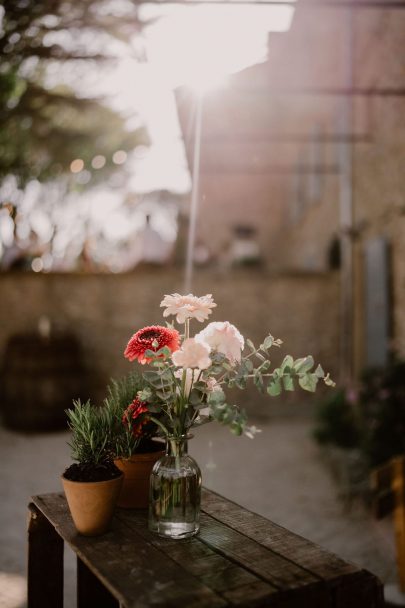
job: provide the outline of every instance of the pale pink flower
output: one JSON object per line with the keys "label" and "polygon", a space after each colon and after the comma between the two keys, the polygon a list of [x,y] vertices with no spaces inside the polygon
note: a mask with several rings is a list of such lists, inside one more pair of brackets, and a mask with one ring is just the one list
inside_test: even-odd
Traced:
{"label": "pale pink flower", "polygon": [[186,319],[194,318],[201,322],[205,321],[212,312],[212,308],[216,307],[211,294],[206,295],[201,297],[197,297],[191,294],[185,295],[181,295],[176,293],[171,295],[165,295],[160,305],[161,307],[165,307],[163,314],[164,318],[171,315],[176,315],[176,321],[179,323],[185,323]]}
{"label": "pale pink flower", "polygon": [[179,367],[186,368],[196,368],[201,370],[209,367],[212,363],[212,362],[209,356],[211,350],[209,345],[201,341],[197,342],[194,338],[189,338],[184,341],[180,349],[173,353],[172,358],[174,364]]}
{"label": "pale pink flower", "polygon": [[194,337],[199,342],[203,342],[207,344],[215,351],[222,353],[228,358],[231,363],[240,362],[241,360],[241,354],[244,347],[244,339],[235,326],[226,321],[224,322],[212,322]]}

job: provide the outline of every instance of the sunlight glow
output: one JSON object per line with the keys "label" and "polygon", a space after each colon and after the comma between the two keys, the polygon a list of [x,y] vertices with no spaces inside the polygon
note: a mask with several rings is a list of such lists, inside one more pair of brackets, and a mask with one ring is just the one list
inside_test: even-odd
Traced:
{"label": "sunlight glow", "polygon": [[[288,31],[295,7],[251,4],[246,0],[243,4],[187,5],[172,4],[139,4],[138,17],[145,22],[141,35],[136,31],[128,44],[115,39],[107,32],[82,31],[78,37],[57,28],[45,35],[45,44],[58,44],[63,49],[72,51],[82,44],[88,51],[105,54],[117,60],[103,63],[101,69],[91,62],[49,61],[44,74],[45,86],[51,89],[61,85],[72,89],[80,98],[100,97],[124,118],[127,131],[143,126],[148,135],[148,145],[138,145],[133,151],[117,149],[109,159],[100,152],[91,159],[71,158],[68,165],[70,175],[60,177],[46,184],[31,180],[23,190],[12,176],[0,182],[0,196],[18,209],[15,226],[7,212],[0,214],[0,262],[9,268],[23,250],[29,254],[34,272],[73,269],[82,252],[106,269],[116,272],[130,269],[141,260],[159,263],[168,259],[177,233],[177,215],[185,197],[198,182],[197,173],[191,179],[178,112],[175,90],[179,87],[190,87],[195,93],[196,107],[203,103],[202,97],[214,90],[219,96],[232,80],[230,76],[267,59],[269,33]],[[121,168],[103,180],[92,181],[93,169],[98,170],[111,163]],[[38,67],[39,58],[31,57],[22,64],[21,75],[29,78]],[[126,0],[108,0],[97,9],[107,11],[107,4],[125,12]],[[86,185],[90,186],[82,194],[79,186]],[[18,247],[13,246],[15,234]],[[2,13],[0,6],[0,29]]]}
{"label": "sunlight glow", "polygon": [[1,606],[5,606],[8,608],[19,608],[25,604],[26,596],[26,588],[27,584],[26,579],[23,575],[6,572],[0,572],[0,588],[2,593],[1,598]]}
{"label": "sunlight glow", "polygon": [[[217,86],[230,74],[267,59],[267,38],[270,31],[287,31],[290,26],[294,8],[286,6],[234,5],[219,4],[214,6],[196,6],[190,7],[169,5],[165,7],[163,16],[146,29],[146,45],[148,62],[170,86],[189,85],[201,92]],[[151,8],[147,6],[142,9],[145,15],[150,14]]]}

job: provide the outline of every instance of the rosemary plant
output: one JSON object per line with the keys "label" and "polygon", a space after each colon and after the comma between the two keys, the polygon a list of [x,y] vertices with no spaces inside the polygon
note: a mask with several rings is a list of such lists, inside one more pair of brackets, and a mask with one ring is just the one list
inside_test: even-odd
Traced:
{"label": "rosemary plant", "polygon": [[112,461],[112,453],[109,445],[110,431],[110,422],[108,414],[103,408],[97,408],[91,405],[89,400],[84,405],[78,400],[73,402],[75,408],[66,410],[68,421],[68,425],[73,434],[69,445],[72,451],[72,459],[83,465],[98,466]]}

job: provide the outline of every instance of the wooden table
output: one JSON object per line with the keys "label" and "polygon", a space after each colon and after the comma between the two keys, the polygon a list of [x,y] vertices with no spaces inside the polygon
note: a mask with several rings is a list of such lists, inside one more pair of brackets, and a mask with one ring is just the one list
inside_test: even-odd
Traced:
{"label": "wooden table", "polygon": [[203,490],[200,534],[192,539],[177,541],[161,538],[149,532],[146,525],[147,515],[145,511],[117,510],[111,531],[100,537],[88,538],[78,535],[73,525],[63,494],[50,494],[33,497],[29,507],[28,608],[58,608],[63,606],[63,544],[67,542],[78,557],[78,608],[140,608],[157,607],[188,608],[257,607],[268,606],[282,608],[377,608],[383,607],[383,591],[381,583],[374,575],[345,561],[314,544],[210,491]]}

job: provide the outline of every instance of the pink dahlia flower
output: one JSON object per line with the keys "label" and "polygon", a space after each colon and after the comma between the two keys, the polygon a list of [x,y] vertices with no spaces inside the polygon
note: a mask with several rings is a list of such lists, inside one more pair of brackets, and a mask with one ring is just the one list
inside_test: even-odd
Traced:
{"label": "pink dahlia flower", "polygon": [[163,314],[164,318],[171,315],[176,315],[176,321],[180,324],[185,323],[186,319],[195,318],[201,322],[205,321],[211,313],[213,308],[217,306],[214,302],[211,293],[201,297],[197,297],[191,294],[185,295],[181,295],[176,293],[171,295],[166,295],[159,306],[165,307]]}
{"label": "pink dahlia flower", "polygon": [[138,360],[139,363],[144,364],[152,360],[144,355],[147,350],[151,350],[155,352],[164,347],[168,347],[172,353],[179,349],[180,341],[180,336],[177,330],[156,325],[143,328],[134,334],[129,341],[127,346],[124,352],[124,356],[131,361]]}

